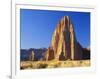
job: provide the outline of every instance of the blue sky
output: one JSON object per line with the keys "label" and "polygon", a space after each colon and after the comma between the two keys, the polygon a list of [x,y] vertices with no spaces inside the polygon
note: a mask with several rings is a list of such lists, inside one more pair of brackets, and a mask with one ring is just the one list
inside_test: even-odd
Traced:
{"label": "blue sky", "polygon": [[75,12],[61,11],[57,11],[45,10],[41,10],[25,9],[21,9],[20,12],[20,23],[21,31],[20,29],[21,37],[21,49],[38,48],[48,48],[51,42],[52,36],[55,29],[57,25],[57,24],[63,16],[69,16],[73,24],[75,32],[76,37],[78,41],[83,47],[87,47],[90,46],[90,13],[88,12]]}

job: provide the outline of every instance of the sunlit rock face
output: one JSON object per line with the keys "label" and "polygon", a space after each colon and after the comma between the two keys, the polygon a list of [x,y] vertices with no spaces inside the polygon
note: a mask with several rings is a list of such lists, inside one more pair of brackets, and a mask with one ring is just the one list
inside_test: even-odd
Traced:
{"label": "sunlit rock face", "polygon": [[70,16],[66,16],[62,17],[62,18],[57,25],[57,26],[52,37],[52,40],[50,46],[47,50],[45,54],[45,59],[48,60],[78,60],[82,59],[82,49],[81,45],[77,42],[75,35],[74,29],[71,21],[69,17]]}

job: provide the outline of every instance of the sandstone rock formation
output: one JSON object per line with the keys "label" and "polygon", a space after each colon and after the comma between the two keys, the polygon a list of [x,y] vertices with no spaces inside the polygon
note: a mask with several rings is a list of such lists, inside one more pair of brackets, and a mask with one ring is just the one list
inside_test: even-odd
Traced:
{"label": "sandstone rock formation", "polygon": [[71,21],[69,17],[70,16],[64,16],[59,22],[56,28],[52,37],[51,45],[50,46],[46,52],[45,53],[45,59],[48,60],[78,60],[82,59],[82,47],[81,46],[76,39],[74,29]]}
{"label": "sandstone rock formation", "polygon": [[30,58],[30,61],[34,61],[35,54],[33,50],[30,55],[29,58],[30,56],[29,60]]}
{"label": "sandstone rock formation", "polygon": [[90,59],[90,48],[83,48],[83,50],[82,59],[85,60]]}
{"label": "sandstone rock formation", "polygon": [[[44,60],[44,53],[48,50],[45,48],[37,48],[39,49],[33,48],[29,48],[31,49],[21,49],[20,52],[21,52],[20,55],[20,59],[21,61],[25,61],[34,60],[35,61]],[[32,53],[33,51],[33,55]]]}

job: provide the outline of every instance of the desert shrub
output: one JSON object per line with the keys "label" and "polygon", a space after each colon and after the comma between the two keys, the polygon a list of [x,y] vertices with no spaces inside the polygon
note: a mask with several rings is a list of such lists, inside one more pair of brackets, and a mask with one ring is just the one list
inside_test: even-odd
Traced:
{"label": "desert shrub", "polygon": [[31,62],[28,62],[24,61],[26,62],[21,62],[20,69],[23,69],[32,68],[32,66]]}
{"label": "desert shrub", "polygon": [[83,63],[80,59],[80,64],[82,64]]}
{"label": "desert shrub", "polygon": [[38,68],[45,68],[49,65],[47,64],[41,64],[43,63],[39,64]]}
{"label": "desert shrub", "polygon": [[20,69],[26,69],[24,67],[20,67]]}
{"label": "desert shrub", "polygon": [[59,64],[55,64],[54,67],[55,68],[59,67]]}
{"label": "desert shrub", "polygon": [[60,63],[59,61],[57,65],[58,67],[62,65],[61,61]]}

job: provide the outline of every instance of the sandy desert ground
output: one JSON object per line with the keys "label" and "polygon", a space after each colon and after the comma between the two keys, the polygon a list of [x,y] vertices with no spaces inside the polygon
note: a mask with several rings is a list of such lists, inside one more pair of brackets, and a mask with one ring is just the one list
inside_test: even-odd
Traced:
{"label": "sandy desert ground", "polygon": [[50,61],[21,61],[20,66],[21,69],[38,69],[51,68],[62,68],[75,67],[89,67],[90,65],[90,60],[75,60],[77,61],[73,60],[75,61],[71,60],[63,61],[57,61],[54,60]]}

